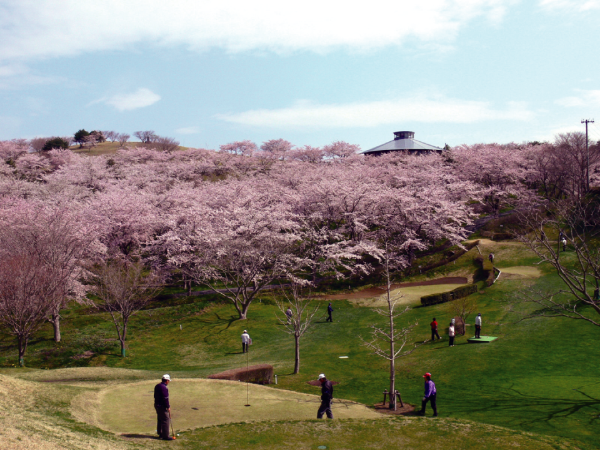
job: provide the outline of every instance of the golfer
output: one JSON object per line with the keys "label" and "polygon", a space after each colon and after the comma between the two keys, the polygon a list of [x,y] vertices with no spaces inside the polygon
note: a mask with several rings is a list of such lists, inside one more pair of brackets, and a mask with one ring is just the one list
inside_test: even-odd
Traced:
{"label": "golfer", "polygon": [[287,323],[290,324],[292,320],[293,314],[291,307],[288,307],[288,308],[285,313],[287,317]]}
{"label": "golfer", "polygon": [[154,391],[154,405],[157,415],[157,433],[160,439],[167,440],[175,440],[169,434],[170,407],[168,385],[171,381],[169,374],[163,375],[161,383],[156,385]]}
{"label": "golfer", "polygon": [[430,324],[431,330],[431,341],[435,341],[434,340],[437,335],[438,340],[441,339],[438,332],[438,321],[437,323],[435,316]]}
{"label": "golfer", "polygon": [[478,314],[475,320],[475,338],[480,338],[481,333],[481,329],[482,323],[481,313],[478,313]]}
{"label": "golfer", "polygon": [[243,353],[249,352],[248,351],[248,347],[251,343],[252,341],[246,329],[241,336],[242,342],[242,347]]}
{"label": "golfer", "polygon": [[317,416],[318,420],[322,418],[324,413],[325,413],[328,419],[333,419],[333,415],[331,409],[331,404],[333,397],[333,386],[331,381],[327,380],[325,374],[319,374],[318,378],[321,384],[322,395],[321,398],[321,404],[318,410]]}
{"label": "golfer", "polygon": [[332,316],[333,308],[331,303],[329,303],[328,306],[327,310],[328,314],[328,319],[327,317],[326,322],[332,322]]}
{"label": "golfer", "polygon": [[425,389],[424,396],[422,400],[422,407],[420,415],[425,416],[426,406],[427,402],[430,401],[434,413],[433,416],[436,417],[437,415],[436,397],[437,393],[435,383],[431,379],[431,373],[427,373],[422,377],[425,378]]}
{"label": "golfer", "polygon": [[449,326],[448,334],[449,336],[449,346],[452,347],[454,346],[455,330],[455,325],[454,321],[452,321]]}

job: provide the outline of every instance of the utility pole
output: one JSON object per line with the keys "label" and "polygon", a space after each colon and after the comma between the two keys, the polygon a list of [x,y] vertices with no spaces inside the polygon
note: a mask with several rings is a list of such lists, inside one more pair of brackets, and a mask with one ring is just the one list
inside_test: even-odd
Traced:
{"label": "utility pole", "polygon": [[590,167],[589,154],[589,150],[588,129],[588,123],[594,123],[594,119],[588,120],[590,119],[583,119],[582,118],[581,123],[585,123],[586,131],[586,141],[587,163],[587,190],[589,193],[590,187],[590,182],[589,171]]}

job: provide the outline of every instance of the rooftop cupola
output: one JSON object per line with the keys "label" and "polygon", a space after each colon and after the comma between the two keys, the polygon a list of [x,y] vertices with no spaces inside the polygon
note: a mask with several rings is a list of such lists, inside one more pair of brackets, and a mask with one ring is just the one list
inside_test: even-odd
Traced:
{"label": "rooftop cupola", "polygon": [[407,139],[413,139],[415,134],[414,132],[410,131],[398,131],[394,132],[394,140]]}

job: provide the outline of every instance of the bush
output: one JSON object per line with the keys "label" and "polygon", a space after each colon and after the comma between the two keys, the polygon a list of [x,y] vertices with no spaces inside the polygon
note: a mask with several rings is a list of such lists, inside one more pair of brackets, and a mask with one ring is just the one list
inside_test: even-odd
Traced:
{"label": "bush", "polygon": [[443,303],[465,297],[478,291],[477,285],[471,284],[460,286],[449,292],[442,293],[438,294],[433,294],[421,297],[421,304],[424,306],[428,306],[436,304]]}
{"label": "bush", "polygon": [[49,151],[55,149],[68,149],[69,145],[69,143],[65,140],[61,138],[58,137],[47,140],[42,149],[42,151]]}
{"label": "bush", "polygon": [[258,384],[271,384],[273,378],[274,370],[273,366],[266,364],[261,364],[259,365],[254,365],[247,368],[233,369],[208,376],[209,379],[216,379],[238,381],[248,382]]}

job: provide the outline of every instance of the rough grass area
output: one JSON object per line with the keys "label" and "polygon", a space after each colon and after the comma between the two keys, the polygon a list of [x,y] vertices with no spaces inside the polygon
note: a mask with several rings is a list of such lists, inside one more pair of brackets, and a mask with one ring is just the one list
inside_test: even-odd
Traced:
{"label": "rough grass area", "polygon": [[101,431],[91,426],[75,424],[68,414],[68,406],[73,393],[72,389],[58,386],[47,387],[40,384],[16,379],[8,376],[0,375],[0,448],[15,450],[96,449],[100,450],[119,449],[125,449],[129,447],[126,443],[112,435]]}
{"label": "rough grass area", "polygon": [[[307,420],[315,418],[321,400],[318,396],[231,381],[175,379],[169,385],[173,424],[177,430],[186,430],[230,423],[276,420]],[[113,386],[100,392],[99,410],[96,416],[101,428],[117,433],[125,433],[154,434],[156,427],[156,415],[153,408],[153,394],[156,381]],[[384,416],[361,404],[345,400],[335,399],[333,406],[333,411],[336,418],[379,419]],[[247,406],[247,388],[250,407]]]}

